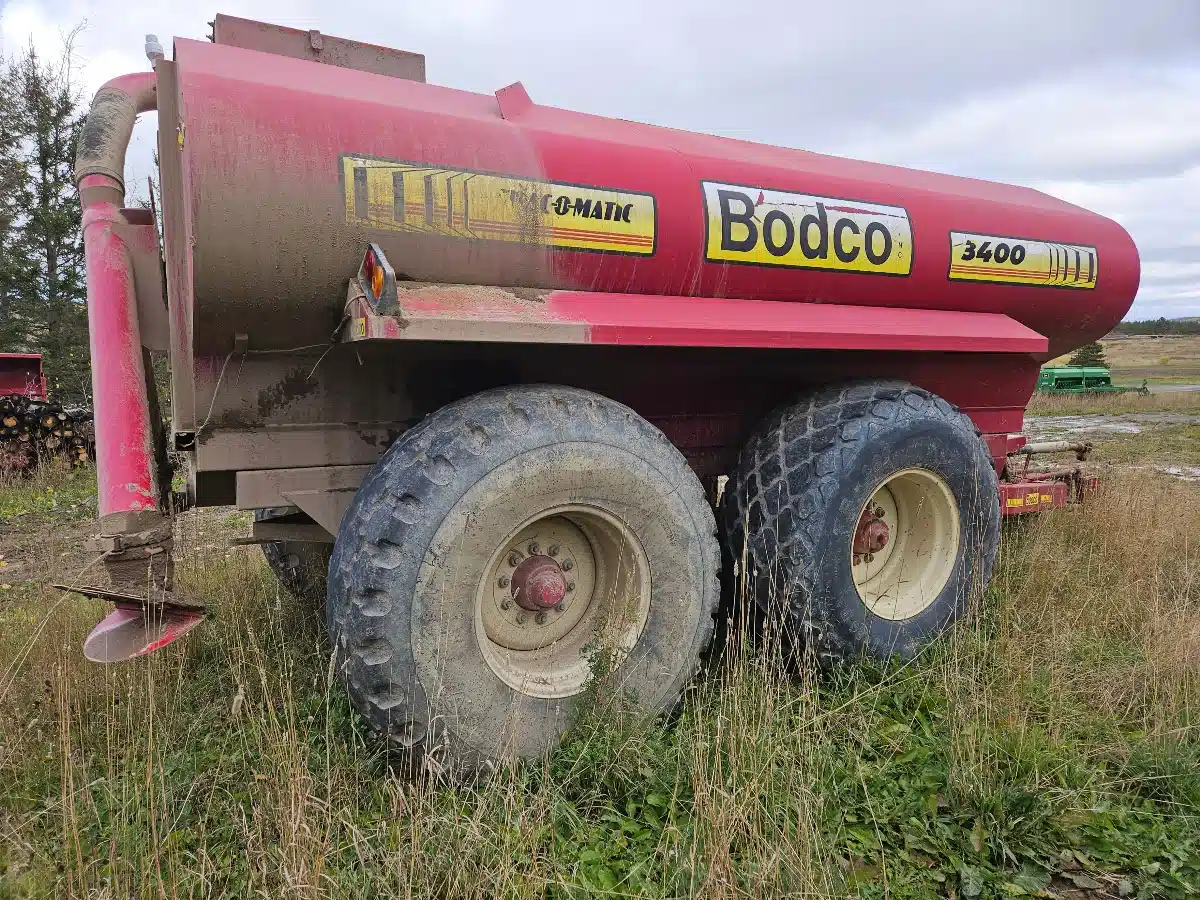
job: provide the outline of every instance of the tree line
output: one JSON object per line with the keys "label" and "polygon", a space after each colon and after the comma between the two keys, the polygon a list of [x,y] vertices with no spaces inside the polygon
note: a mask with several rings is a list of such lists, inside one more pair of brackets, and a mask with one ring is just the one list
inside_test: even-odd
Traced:
{"label": "tree line", "polygon": [[51,391],[60,402],[78,404],[90,401],[89,352],[80,206],[73,179],[74,151],[85,113],[82,94],[73,68],[72,33],[57,60],[42,57],[32,46],[14,57],[0,59],[0,352],[41,352]]}
{"label": "tree line", "polygon": [[1135,335],[1189,335],[1200,334],[1200,318],[1169,319],[1161,318],[1155,320],[1129,321],[1120,323],[1112,330],[1116,333]]}

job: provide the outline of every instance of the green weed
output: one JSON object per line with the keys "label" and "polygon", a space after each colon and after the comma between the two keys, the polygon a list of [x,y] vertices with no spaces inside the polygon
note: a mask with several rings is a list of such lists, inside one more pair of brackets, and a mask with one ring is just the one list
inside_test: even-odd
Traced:
{"label": "green weed", "polygon": [[30,522],[71,521],[93,517],[96,513],[95,498],[96,489],[94,470],[90,468],[73,469],[68,461],[56,459],[40,463],[31,473],[23,474],[0,472],[0,523],[19,517],[28,517]]}

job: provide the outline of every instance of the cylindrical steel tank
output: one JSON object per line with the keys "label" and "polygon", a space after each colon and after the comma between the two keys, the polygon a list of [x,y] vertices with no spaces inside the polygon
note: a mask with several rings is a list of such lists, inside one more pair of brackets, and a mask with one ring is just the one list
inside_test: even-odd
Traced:
{"label": "cylindrical steel tank", "polygon": [[532,104],[520,88],[482,95],[222,45],[180,40],[175,43],[179,122],[159,122],[177,137],[186,198],[165,197],[190,212],[195,345],[204,352],[228,352],[234,332],[246,332],[254,347],[288,347],[327,339],[367,240],[379,242],[402,277],[418,280],[1006,313],[1049,338],[1052,356],[1105,334],[1124,315],[1138,290],[1139,258],[1131,238],[1117,223],[1034,190],[851,160],[591,116]]}

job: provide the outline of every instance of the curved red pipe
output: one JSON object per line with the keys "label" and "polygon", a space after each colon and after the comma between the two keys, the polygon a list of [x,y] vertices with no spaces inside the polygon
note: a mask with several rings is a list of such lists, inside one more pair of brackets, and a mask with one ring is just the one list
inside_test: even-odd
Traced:
{"label": "curved red pipe", "polygon": [[144,529],[148,519],[160,516],[161,486],[157,484],[152,426],[131,259],[122,237],[124,192],[123,170],[127,148],[137,114],[156,108],[156,75],[152,72],[124,75],[107,82],[95,95],[80,143],[76,172],[82,207],[97,458],[98,502],[102,534],[125,534]]}

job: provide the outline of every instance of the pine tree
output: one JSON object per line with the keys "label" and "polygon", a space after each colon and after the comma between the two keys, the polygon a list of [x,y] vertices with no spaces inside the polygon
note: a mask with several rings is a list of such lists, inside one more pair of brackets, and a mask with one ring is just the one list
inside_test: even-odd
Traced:
{"label": "pine tree", "polygon": [[1102,344],[1097,341],[1088,344],[1078,350],[1068,361],[1068,366],[1097,367],[1108,367]]}
{"label": "pine tree", "polygon": [[4,293],[4,324],[0,333],[0,349],[42,352],[52,388],[62,401],[83,402],[91,393],[80,206],[73,182],[74,147],[82,121],[80,98],[71,69],[72,49],[70,37],[59,60],[46,63],[32,47],[6,67],[0,89],[5,98],[5,135],[14,163],[0,203],[10,214],[2,267],[0,288]]}
{"label": "pine tree", "polygon": [[26,320],[22,306],[25,298],[19,287],[28,282],[28,262],[18,245],[22,236],[18,212],[21,198],[27,178],[27,173],[22,156],[17,107],[14,96],[8,83],[7,73],[0,69],[0,350],[21,348],[26,338]]}

